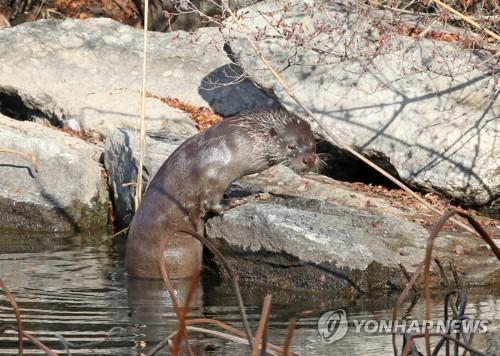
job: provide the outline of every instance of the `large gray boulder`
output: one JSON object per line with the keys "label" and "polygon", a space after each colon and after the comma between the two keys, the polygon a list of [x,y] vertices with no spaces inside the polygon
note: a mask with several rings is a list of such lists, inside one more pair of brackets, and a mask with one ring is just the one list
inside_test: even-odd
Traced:
{"label": "large gray boulder", "polygon": [[228,211],[223,216],[210,219],[206,228],[208,236],[216,241],[223,253],[233,261],[242,279],[297,288],[312,289],[348,287],[346,282],[333,275],[316,268],[314,264],[322,265],[358,280],[358,284],[364,289],[380,291],[393,285],[401,285],[404,277],[399,270],[398,263],[402,263],[406,266],[411,266],[423,260],[426,230],[419,225],[393,216],[378,214],[312,199],[296,198],[274,198],[268,201],[244,204]]}
{"label": "large gray boulder", "polygon": [[[241,205],[225,211],[223,215],[209,219],[206,225],[206,234],[218,247],[237,271],[242,280],[263,283],[281,287],[308,289],[334,289],[343,295],[353,292],[352,286],[343,277],[348,277],[366,292],[378,294],[388,289],[403,289],[407,281],[398,264],[402,264],[411,273],[424,258],[429,231],[413,220],[419,215],[413,210],[403,211],[393,207],[387,208],[384,200],[353,193],[347,203],[343,201],[349,190],[328,182],[301,178],[284,167],[254,178],[247,178],[239,182],[239,196],[244,191],[260,191],[264,194],[236,201]],[[459,266],[460,278],[464,285],[499,285],[500,265],[483,241],[476,236],[448,231],[443,231],[434,244],[434,256],[439,258],[450,278],[449,262]],[[433,265],[431,284],[439,287],[441,280]]]}
{"label": "large gray boulder", "polygon": [[[82,128],[95,130],[103,135],[107,135],[108,131],[118,127],[138,128],[137,118],[139,113],[142,78],[142,63],[143,35],[141,31],[108,19],[96,18],[82,21],[69,19],[63,21],[43,20],[0,30],[0,42],[6,50],[0,51],[0,111],[9,116],[24,119],[45,119],[56,125],[64,125],[68,119],[74,119]],[[147,89],[151,94],[162,97],[169,96],[195,106],[209,106],[223,115],[230,115],[246,109],[269,106],[276,103],[247,80],[242,81],[240,68],[231,63],[223,49],[223,38],[216,28],[206,28],[192,34],[181,31],[167,34],[149,33]],[[170,107],[157,99],[148,98],[146,105],[147,129],[178,134],[190,135],[197,132],[187,113]]]}
{"label": "large gray boulder", "polygon": [[[322,122],[346,143],[362,151],[385,159],[386,164],[393,166],[402,179],[413,186],[440,193],[469,206],[482,206],[500,216],[500,165],[498,84],[490,54],[461,48],[460,44],[423,38],[417,39],[397,34],[393,25],[401,23],[388,12],[376,11],[355,1],[315,1],[314,5],[298,0],[285,2],[266,1],[239,11],[243,24],[255,35],[258,46],[280,73],[295,93]],[[274,92],[284,106],[300,115],[304,113],[278,84],[256,55],[233,21],[227,20],[223,33],[237,61],[257,84]],[[415,22],[415,18],[404,19],[410,28]],[[454,31],[447,27],[438,29],[445,32]]]}
{"label": "large gray boulder", "polygon": [[37,159],[38,175],[33,171],[30,160],[10,153],[0,152],[0,229],[11,229],[33,231],[62,232],[106,229],[110,204],[104,170],[99,163],[101,151],[98,147],[53,128],[44,126],[33,122],[12,120],[0,114],[0,148],[33,153]]}

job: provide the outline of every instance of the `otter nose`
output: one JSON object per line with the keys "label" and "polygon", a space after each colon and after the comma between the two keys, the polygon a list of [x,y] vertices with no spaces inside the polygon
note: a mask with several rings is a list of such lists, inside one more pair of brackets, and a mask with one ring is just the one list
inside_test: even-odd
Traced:
{"label": "otter nose", "polygon": [[316,155],[314,154],[310,154],[308,155],[304,156],[302,160],[305,165],[309,167],[311,167],[315,165],[316,159]]}

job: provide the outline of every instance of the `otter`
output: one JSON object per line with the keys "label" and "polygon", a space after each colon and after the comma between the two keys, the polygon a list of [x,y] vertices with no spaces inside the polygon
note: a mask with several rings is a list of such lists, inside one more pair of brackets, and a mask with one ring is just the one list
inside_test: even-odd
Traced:
{"label": "otter", "polygon": [[204,218],[210,213],[219,213],[224,192],[231,183],[244,176],[257,173],[278,164],[287,165],[296,172],[303,174],[318,164],[314,135],[308,122],[283,109],[274,109],[242,113],[225,119],[188,139],[175,150],[162,165],[150,183],[130,225],[126,247],[126,263],[129,276],[141,278],[156,279],[161,278],[157,255],[161,246],[165,246],[164,251],[169,279],[178,279],[190,277],[195,268],[201,268],[202,258],[202,245],[195,237],[178,231],[192,231],[203,236]]}

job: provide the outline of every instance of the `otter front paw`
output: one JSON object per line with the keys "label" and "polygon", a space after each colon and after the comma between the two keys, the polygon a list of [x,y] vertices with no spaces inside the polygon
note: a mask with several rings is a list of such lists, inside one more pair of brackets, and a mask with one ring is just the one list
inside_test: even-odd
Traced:
{"label": "otter front paw", "polygon": [[213,204],[209,206],[205,206],[203,207],[202,216],[206,219],[207,219],[214,216],[222,216],[225,209],[224,209],[223,205],[219,203],[220,204]]}
{"label": "otter front paw", "polygon": [[224,210],[225,210],[222,204],[219,203],[211,207],[209,211],[215,214],[219,215],[223,215]]}

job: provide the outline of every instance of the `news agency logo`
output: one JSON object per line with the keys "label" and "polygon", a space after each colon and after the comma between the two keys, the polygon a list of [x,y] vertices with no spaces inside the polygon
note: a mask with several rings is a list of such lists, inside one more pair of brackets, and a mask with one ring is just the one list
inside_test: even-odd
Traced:
{"label": "news agency logo", "polygon": [[332,343],[343,338],[346,335],[348,327],[347,318],[345,310],[341,309],[336,309],[338,310],[329,311],[323,314],[318,321],[318,331],[324,343]]}
{"label": "news agency logo", "polygon": [[[355,319],[351,320],[352,324],[352,331],[357,334],[362,333],[385,333],[389,334],[394,333],[424,333],[426,329],[439,333],[444,333],[455,330],[460,330],[466,333],[486,333],[488,330],[488,322],[485,320],[475,320],[466,318],[462,320],[426,320],[422,321],[416,320],[359,320]],[[341,339],[346,335],[349,327],[347,318],[346,311],[342,309],[330,311],[323,314],[318,321],[318,330],[323,343],[332,343]]]}

